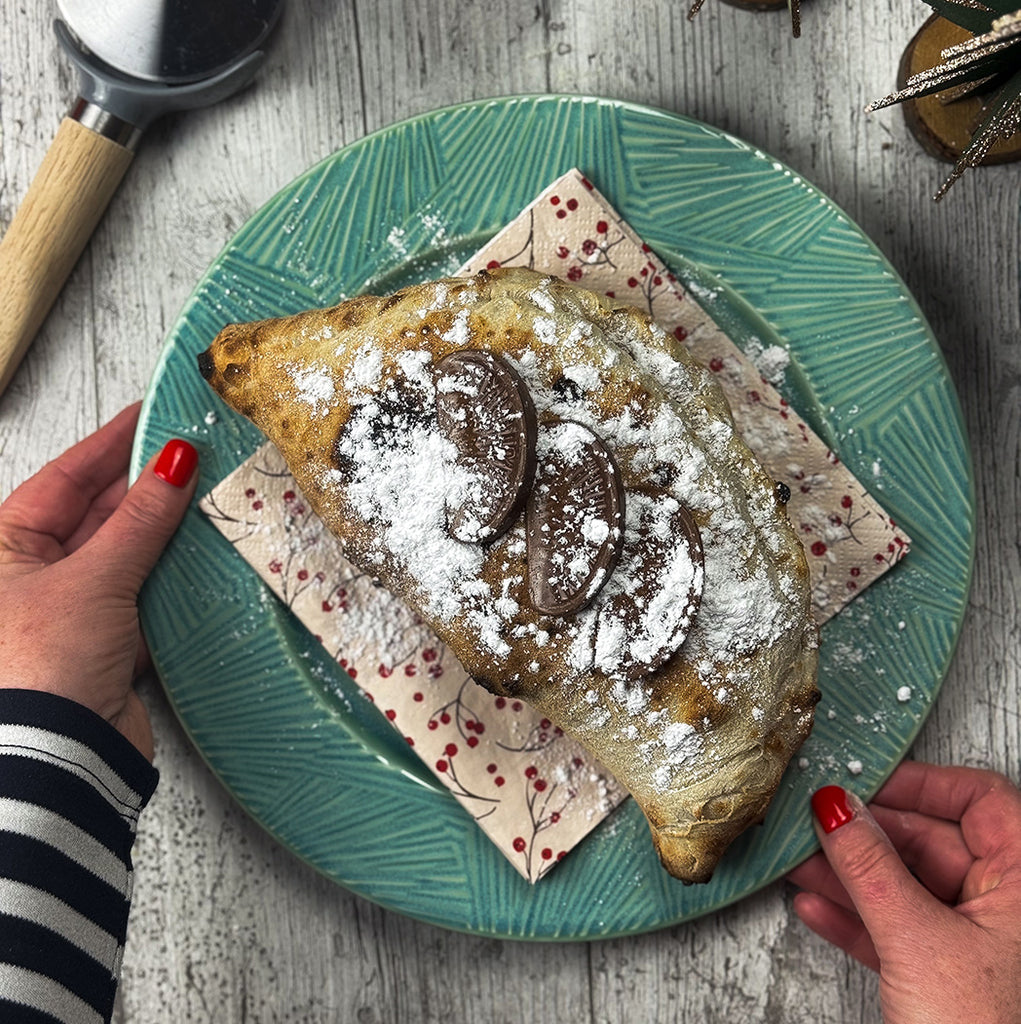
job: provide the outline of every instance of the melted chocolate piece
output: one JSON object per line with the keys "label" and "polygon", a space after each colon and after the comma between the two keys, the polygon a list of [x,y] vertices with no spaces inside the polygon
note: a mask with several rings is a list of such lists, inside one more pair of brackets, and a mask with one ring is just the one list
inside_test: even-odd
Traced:
{"label": "melted chocolate piece", "polygon": [[552,390],[559,400],[581,401],[584,397],[584,391],[580,385],[575,381],[561,375],[554,380],[552,384]]}
{"label": "melted chocolate piece", "polygon": [[436,411],[440,429],[456,446],[459,464],[471,474],[471,483],[455,507],[447,507],[448,530],[456,539],[470,543],[486,543],[505,533],[521,513],[535,472],[536,414],[525,383],[505,359],[483,351],[463,350],[449,354],[436,364]]}
{"label": "melted chocolate piece", "polygon": [[553,420],[543,425],[536,476],[526,511],[526,541],[529,595],[536,610],[545,614],[563,616],[582,610],[593,600],[610,577],[619,558],[623,543],[625,520],[625,497],[619,471],[608,448],[597,435],[577,422]]}
{"label": "melted chocolate piece", "polygon": [[402,447],[410,430],[429,421],[432,415],[423,409],[419,393],[402,387],[396,381],[393,386],[377,396],[372,404],[372,413],[356,412],[346,420],[331,448],[331,461],[334,468],[339,471],[345,485],[352,483],[359,477],[359,462],[348,453],[358,445],[352,439],[352,432],[366,432],[374,449],[387,450]]}

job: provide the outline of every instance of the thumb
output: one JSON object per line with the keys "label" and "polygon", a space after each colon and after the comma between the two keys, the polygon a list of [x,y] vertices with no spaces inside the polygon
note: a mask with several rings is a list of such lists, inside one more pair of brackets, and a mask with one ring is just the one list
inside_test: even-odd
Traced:
{"label": "thumb", "polygon": [[196,449],[186,441],[172,438],[147,465],[116,509],[83,547],[98,573],[112,572],[120,586],[128,586],[134,594],[139,590],[183,518],[196,488],[198,457]]}
{"label": "thumb", "polygon": [[939,927],[945,908],[911,874],[884,831],[859,798],[838,786],[825,786],[813,795],[811,803],[823,851],[833,871],[849,896],[871,938],[881,960],[898,942],[918,938]]}

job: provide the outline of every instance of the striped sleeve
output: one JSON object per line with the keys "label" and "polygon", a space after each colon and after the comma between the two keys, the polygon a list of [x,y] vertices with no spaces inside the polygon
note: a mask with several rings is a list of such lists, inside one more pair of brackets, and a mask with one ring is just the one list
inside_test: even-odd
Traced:
{"label": "striped sleeve", "polygon": [[99,1024],[111,1018],[123,951],[132,886],[131,852],[138,816],[155,789],[158,773],[130,742],[97,715],[77,703],[49,693],[0,688],[0,1020],[14,1024]]}

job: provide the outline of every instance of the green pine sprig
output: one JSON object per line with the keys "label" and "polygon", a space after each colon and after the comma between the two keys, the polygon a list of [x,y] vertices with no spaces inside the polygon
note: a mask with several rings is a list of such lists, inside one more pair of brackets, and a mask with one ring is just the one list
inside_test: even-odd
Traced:
{"label": "green pine sprig", "polygon": [[911,76],[902,89],[866,106],[869,112],[911,99],[950,90],[954,99],[979,93],[989,97],[985,104],[986,113],[947,179],[933,197],[938,202],[966,170],[979,164],[997,141],[1011,137],[1021,128],[1021,9],[1015,9],[1016,0],[924,0],[936,13],[971,33],[973,38],[942,51],[940,64]]}

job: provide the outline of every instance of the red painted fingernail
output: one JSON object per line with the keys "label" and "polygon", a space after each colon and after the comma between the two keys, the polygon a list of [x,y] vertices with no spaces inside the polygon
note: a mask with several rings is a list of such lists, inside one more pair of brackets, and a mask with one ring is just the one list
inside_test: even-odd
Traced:
{"label": "red painted fingernail", "polygon": [[171,439],[164,447],[153,469],[156,476],[176,487],[182,488],[190,481],[198,461],[198,452],[189,442],[179,439]]}
{"label": "red painted fingernail", "polygon": [[853,814],[849,804],[845,790],[839,786],[831,785],[821,788],[812,795],[811,802],[812,811],[826,835],[830,833],[853,819]]}

